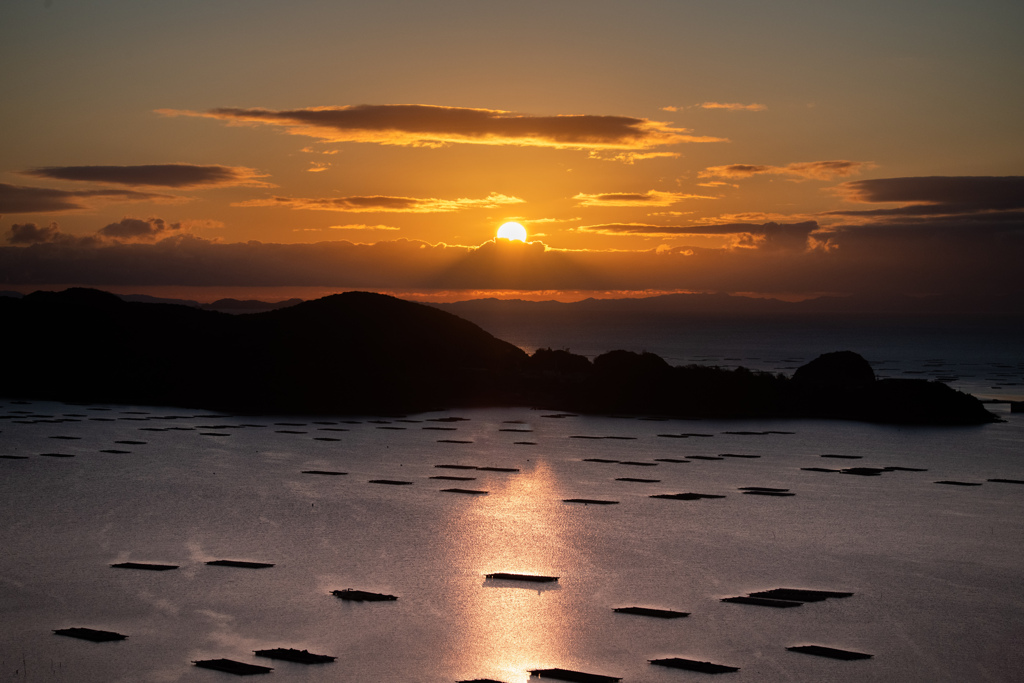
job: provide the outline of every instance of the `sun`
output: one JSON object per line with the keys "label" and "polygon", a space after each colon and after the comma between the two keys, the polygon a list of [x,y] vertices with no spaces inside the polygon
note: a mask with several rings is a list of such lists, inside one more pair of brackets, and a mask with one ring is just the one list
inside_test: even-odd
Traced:
{"label": "sun", "polygon": [[497,238],[512,241],[516,241],[525,242],[527,238],[527,232],[522,224],[515,222],[506,222],[498,228],[497,234]]}

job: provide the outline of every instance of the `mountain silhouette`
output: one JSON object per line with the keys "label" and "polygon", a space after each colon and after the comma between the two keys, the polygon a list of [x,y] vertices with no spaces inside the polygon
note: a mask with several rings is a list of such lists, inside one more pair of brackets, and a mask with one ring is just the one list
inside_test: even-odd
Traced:
{"label": "mountain silhouette", "polygon": [[828,353],[800,368],[792,378],[763,372],[702,366],[674,367],[655,354],[614,350],[591,360],[565,351],[539,350],[531,356],[468,321],[437,308],[375,293],[349,292],[262,312],[235,315],[183,305],[126,301],[103,291],[77,288],[58,293],[40,291],[21,298],[0,297],[0,317],[9,333],[0,339],[7,367],[0,382],[0,394],[13,398],[179,406],[252,413],[319,413],[388,414],[460,407],[527,405],[549,409],[597,413],[642,413],[694,417],[820,417],[941,424],[976,424],[996,420],[977,399],[940,383],[923,380],[876,380],[868,362],[853,352]]}

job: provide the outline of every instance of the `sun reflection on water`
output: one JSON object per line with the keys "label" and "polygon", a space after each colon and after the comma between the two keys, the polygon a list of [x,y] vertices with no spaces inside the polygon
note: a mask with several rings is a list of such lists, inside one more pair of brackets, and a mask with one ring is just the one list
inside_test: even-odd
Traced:
{"label": "sun reflection on water", "polygon": [[[461,648],[450,653],[449,667],[469,678],[489,676],[507,680],[528,680],[530,670],[565,661],[579,628],[577,611],[573,609],[573,577],[586,562],[565,512],[559,485],[551,469],[541,461],[534,469],[517,475],[491,489],[491,495],[480,498],[475,506],[464,508],[452,524],[452,540],[462,548],[464,568],[475,576],[476,589],[469,591],[461,608],[466,623],[460,624]],[[496,572],[560,576],[559,583],[550,584],[485,579],[486,574]]]}

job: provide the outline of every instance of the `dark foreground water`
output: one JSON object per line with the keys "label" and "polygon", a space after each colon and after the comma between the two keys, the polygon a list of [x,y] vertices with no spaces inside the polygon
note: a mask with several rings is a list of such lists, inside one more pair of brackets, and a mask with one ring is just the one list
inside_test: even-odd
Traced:
{"label": "dark foreground water", "polygon": [[[1024,676],[1024,486],[991,479],[1024,480],[1024,416],[996,407],[1008,421],[980,427],[939,429],[824,421],[661,421],[606,417],[552,417],[530,409],[478,410],[384,418],[219,417],[172,408],[0,403],[0,455],[0,479],[0,681],[136,682],[231,681],[232,675],[193,667],[194,660],[225,658],[275,667],[267,681],[449,682],[482,678],[527,683],[530,669],[558,667],[654,683],[702,681],[706,675],[651,666],[651,658],[683,657],[740,667],[734,681],[1014,681]],[[780,587],[852,592],[852,596],[785,609],[726,603],[720,599]],[[338,657],[332,664],[304,665],[257,658],[254,649],[292,647]],[[873,654],[867,661],[840,661],[790,652],[785,648],[810,643]],[[52,634],[72,626],[126,633],[126,641],[97,644]],[[351,603],[330,594],[345,587],[397,595],[396,602]],[[629,605],[677,610],[691,615],[674,621],[613,612]],[[559,576],[551,585],[487,580],[492,571]],[[871,477],[805,468],[904,467]],[[269,569],[248,569],[205,565],[218,558],[273,563]],[[109,567],[125,561],[179,565],[166,573]],[[739,489],[752,486],[788,489],[792,497],[749,495]],[[687,492],[725,496],[695,500],[657,499],[651,495]],[[569,497],[618,501],[613,505],[567,503]],[[443,468],[438,465],[513,468],[516,472]],[[450,487],[488,492],[478,495],[442,491]],[[406,486],[370,483],[379,479],[412,482]],[[345,475],[303,474],[304,470],[339,471]]]}

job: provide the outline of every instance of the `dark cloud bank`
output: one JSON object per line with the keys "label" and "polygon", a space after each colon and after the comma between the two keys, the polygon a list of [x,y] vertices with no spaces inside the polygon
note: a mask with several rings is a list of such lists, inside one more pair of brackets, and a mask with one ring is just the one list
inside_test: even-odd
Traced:
{"label": "dark cloud bank", "polygon": [[7,234],[7,243],[21,245],[0,248],[0,280],[11,285],[63,285],[313,286],[390,291],[505,289],[512,290],[637,290],[793,293],[870,293],[878,296],[940,294],[1022,300],[1024,285],[1018,273],[1024,260],[1024,225],[1019,214],[1022,178],[905,178],[845,183],[839,189],[859,202],[908,202],[883,211],[912,210],[916,213],[869,215],[853,210],[830,219],[844,221],[823,226],[815,222],[680,226],[600,226],[607,232],[638,232],[655,235],[715,234],[736,236],[733,248],[663,247],[642,251],[568,251],[549,249],[540,243],[487,242],[476,248],[402,240],[366,244],[338,241],[313,244],[219,243],[197,238],[159,219],[125,219],[86,237],[66,235],[55,225],[15,224]]}

